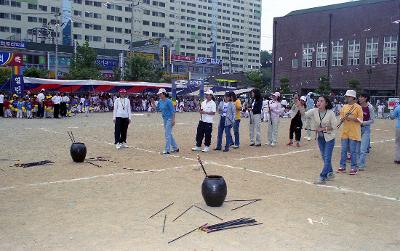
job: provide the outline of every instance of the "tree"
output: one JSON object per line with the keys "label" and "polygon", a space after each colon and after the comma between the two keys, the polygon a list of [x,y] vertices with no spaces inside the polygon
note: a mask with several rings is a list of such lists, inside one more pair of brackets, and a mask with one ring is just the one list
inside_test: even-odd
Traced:
{"label": "tree", "polygon": [[350,88],[351,89],[357,91],[355,92],[360,92],[360,82],[356,79],[351,79],[351,81],[350,79],[348,83]]}
{"label": "tree", "polygon": [[125,80],[136,81],[142,81],[159,82],[161,78],[162,74],[160,67],[159,67],[150,60],[143,57],[137,56],[133,56],[128,58],[127,63],[125,69]]}
{"label": "tree", "polygon": [[0,86],[4,84],[5,84],[8,79],[11,79],[12,71],[10,68],[2,67],[0,67]]}
{"label": "tree", "polygon": [[250,71],[246,73],[246,81],[249,85],[250,86],[254,87],[261,90],[265,87],[263,83],[262,82],[261,72],[259,71]]}
{"label": "tree", "polygon": [[272,62],[272,54],[267,51],[261,51],[260,54],[260,59],[261,67],[272,67],[272,63],[269,62]]}
{"label": "tree", "polygon": [[77,48],[77,52],[71,60],[70,69],[69,74],[67,74],[67,78],[72,79],[101,79],[100,67],[96,64],[97,54],[94,49],[89,47],[88,41],[84,41],[86,42],[81,46],[78,44]]}
{"label": "tree", "polygon": [[280,90],[282,94],[289,94],[291,92],[289,82],[290,82],[288,78],[286,77],[284,77],[280,79]]}
{"label": "tree", "polygon": [[49,76],[49,71],[45,69],[42,69],[34,67],[31,67],[24,70],[23,75],[26,77],[43,78],[48,78]]}
{"label": "tree", "polygon": [[316,91],[316,92],[321,95],[329,95],[331,91],[331,87],[328,78],[324,76],[321,76],[319,80],[319,86]]}

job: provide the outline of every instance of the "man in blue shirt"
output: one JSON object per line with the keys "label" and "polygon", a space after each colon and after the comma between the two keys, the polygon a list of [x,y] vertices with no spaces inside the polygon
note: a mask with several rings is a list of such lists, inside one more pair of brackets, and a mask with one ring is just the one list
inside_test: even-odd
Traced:
{"label": "man in blue shirt", "polygon": [[395,158],[394,162],[397,164],[400,164],[400,105],[397,105],[393,112],[391,114],[392,119],[396,119],[397,120],[396,127],[396,133],[395,142],[396,146],[395,153]]}
{"label": "man in blue shirt", "polygon": [[157,106],[158,107],[152,107],[158,111],[161,111],[163,120],[164,121],[165,139],[166,142],[165,149],[162,153],[163,154],[170,154],[170,147],[172,146],[172,150],[171,152],[179,152],[179,148],[172,134],[172,129],[175,124],[175,110],[171,100],[167,98],[167,94],[166,89],[162,88],[158,91],[157,95],[159,96],[159,100]]}

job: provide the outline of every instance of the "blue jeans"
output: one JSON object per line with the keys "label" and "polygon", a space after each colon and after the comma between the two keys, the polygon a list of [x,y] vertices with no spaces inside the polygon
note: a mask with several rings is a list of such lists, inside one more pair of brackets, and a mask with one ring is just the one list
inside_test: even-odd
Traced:
{"label": "blue jeans", "polygon": [[332,154],[334,147],[335,143],[335,139],[333,139],[327,142],[324,137],[318,137],[318,144],[320,151],[324,164],[323,168],[320,174],[321,181],[322,180],[326,180],[328,174],[333,172],[332,164],[331,159],[332,161]]}
{"label": "blue jeans", "polygon": [[348,147],[350,149],[351,159],[351,169],[357,169],[357,163],[358,157],[357,157],[359,149],[359,146],[360,142],[358,141],[353,140],[349,139],[342,139],[341,142],[341,152],[340,167],[345,169],[346,167],[347,151]]}
{"label": "blue jeans", "polygon": [[361,142],[359,154],[359,161],[358,163],[360,168],[365,168],[366,163],[366,157],[369,149],[370,139],[370,135],[371,131],[370,129],[370,125],[366,125],[368,126],[362,126],[361,129]]}
{"label": "blue jeans", "polygon": [[218,127],[217,145],[216,147],[217,149],[221,149],[222,147],[222,139],[224,131],[225,131],[226,138],[226,142],[225,149],[228,150],[231,144],[232,137],[231,134],[231,130],[232,126],[225,126],[225,117],[221,116],[220,119],[220,121]]}
{"label": "blue jeans", "polygon": [[165,150],[166,152],[170,152],[170,146],[172,145],[173,150],[177,150],[178,149],[178,145],[177,145],[175,140],[172,134],[172,118],[168,119],[164,119],[165,140],[166,142],[165,146]]}
{"label": "blue jeans", "polygon": [[234,139],[234,143],[236,146],[240,146],[239,132],[240,120],[235,120],[235,122],[233,126],[234,135],[235,141]]}

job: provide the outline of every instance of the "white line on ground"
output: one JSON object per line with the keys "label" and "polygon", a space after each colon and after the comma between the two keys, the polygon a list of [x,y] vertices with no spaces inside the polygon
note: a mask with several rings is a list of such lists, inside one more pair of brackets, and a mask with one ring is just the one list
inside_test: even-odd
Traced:
{"label": "white line on ground", "polygon": [[303,150],[293,151],[285,153],[278,154],[266,155],[262,156],[246,157],[238,159],[238,160],[242,161],[243,160],[253,159],[266,158],[270,158],[280,156],[291,155],[293,154],[307,152],[315,150],[316,149],[305,149]]}
{"label": "white line on ground", "polygon": [[91,176],[86,177],[82,177],[71,179],[65,179],[54,181],[50,181],[37,183],[27,184],[20,186],[14,186],[4,187],[0,188],[0,191],[5,191],[12,190],[24,187],[41,186],[45,186],[54,184],[67,183],[82,181],[90,180],[100,178],[104,178],[118,176],[122,176],[136,174],[144,174],[149,173],[164,172],[170,170],[174,170],[186,168],[193,167],[197,166],[197,164],[193,164],[191,165],[177,166],[168,168],[160,169],[155,169],[139,171],[135,171],[135,170],[127,172],[112,173],[108,174]]}
{"label": "white line on ground", "polygon": [[237,169],[246,171],[259,174],[263,174],[269,177],[277,178],[282,180],[286,180],[294,182],[299,183],[315,186],[323,188],[328,188],[333,189],[344,192],[360,194],[372,197],[389,200],[392,201],[400,202],[400,198],[397,198],[383,195],[375,193],[370,193],[362,191],[354,190],[350,188],[341,187],[337,186],[329,185],[316,185],[312,182],[309,181],[292,178],[285,176],[277,175],[269,173],[256,170],[249,169],[241,167],[234,166],[222,164],[217,163],[217,162],[210,161],[207,163],[209,163],[216,166],[225,167],[233,169]]}
{"label": "white line on ground", "polygon": [[80,127],[72,126],[70,127],[66,127],[69,129],[78,129]]}

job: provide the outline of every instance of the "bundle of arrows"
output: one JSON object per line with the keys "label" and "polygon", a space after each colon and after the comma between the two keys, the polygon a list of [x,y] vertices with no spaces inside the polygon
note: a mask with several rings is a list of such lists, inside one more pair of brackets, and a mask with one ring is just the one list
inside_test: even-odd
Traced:
{"label": "bundle of arrows", "polygon": [[212,225],[205,225],[200,228],[203,231],[209,233],[226,230],[231,229],[233,229],[242,227],[246,227],[259,225],[263,224],[258,222],[255,219],[251,218],[240,218],[238,219],[237,219],[221,223]]}

